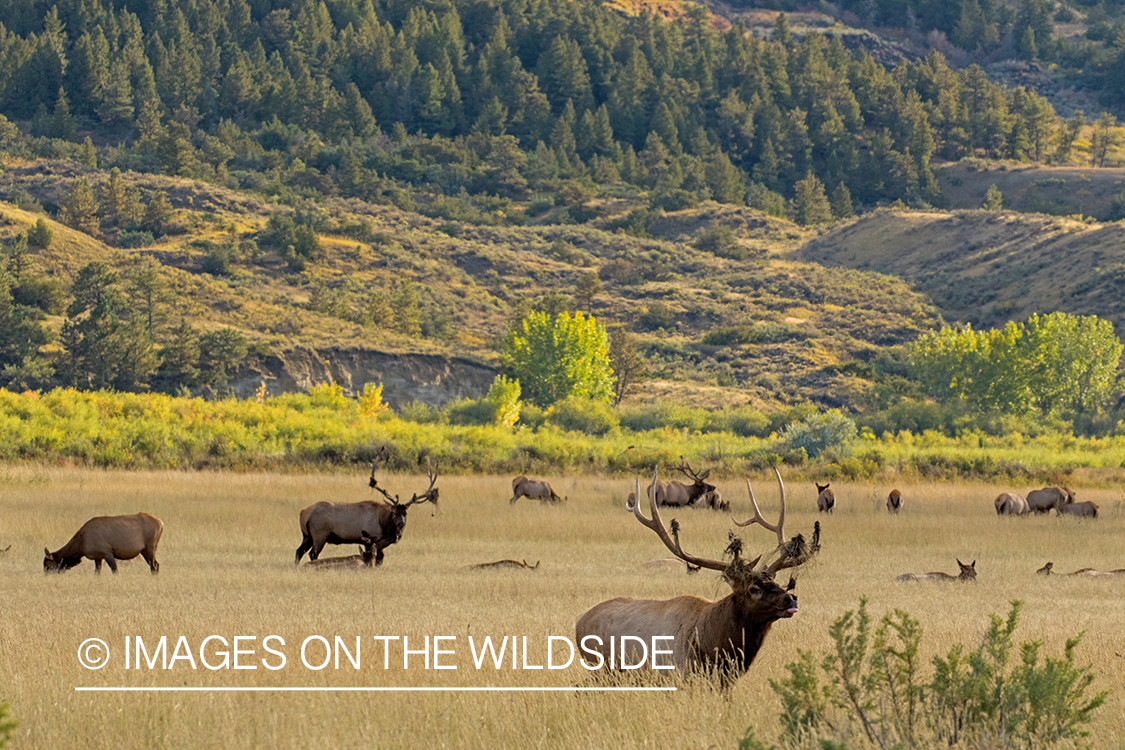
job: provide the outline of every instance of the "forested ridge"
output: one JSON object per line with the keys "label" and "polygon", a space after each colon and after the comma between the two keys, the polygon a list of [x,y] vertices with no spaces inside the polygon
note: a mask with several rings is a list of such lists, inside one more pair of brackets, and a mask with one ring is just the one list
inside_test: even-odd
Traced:
{"label": "forested ridge", "polygon": [[[595,2],[535,0],[506,2],[293,2],[53,3],[7,0],[0,29],[0,112],[36,135],[71,140],[80,126],[106,146],[98,164],[229,182],[245,187],[332,193],[383,201],[437,203],[432,212],[473,212],[433,196],[466,193],[522,199],[575,178],[602,185],[621,181],[651,191],[653,204],[676,208],[704,197],[782,212],[797,183],[813,173],[830,193],[843,184],[852,202],[901,199],[941,204],[929,160],[970,155],[1038,159],[1057,152],[1065,159],[1072,143],[1047,102],[1032,92],[995,86],[976,66],[955,72],[937,55],[887,71],[861,51],[849,54],[837,39],[792,37],[782,17],[771,42],[748,37],[739,27],[713,32],[700,6],[674,22],[647,16],[625,17]],[[11,148],[40,156],[67,149],[35,141]]]}

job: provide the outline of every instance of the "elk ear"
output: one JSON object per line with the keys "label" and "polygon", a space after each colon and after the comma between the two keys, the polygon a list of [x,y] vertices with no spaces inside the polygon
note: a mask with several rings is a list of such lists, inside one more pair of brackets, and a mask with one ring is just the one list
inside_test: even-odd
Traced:
{"label": "elk ear", "polygon": [[45,557],[48,559],[53,559],[53,555],[49,552],[48,548],[44,548]]}
{"label": "elk ear", "polygon": [[795,577],[791,576],[789,581],[785,589],[787,592],[795,589],[796,583]]}
{"label": "elk ear", "polygon": [[970,567],[975,570],[976,560],[974,560]]}

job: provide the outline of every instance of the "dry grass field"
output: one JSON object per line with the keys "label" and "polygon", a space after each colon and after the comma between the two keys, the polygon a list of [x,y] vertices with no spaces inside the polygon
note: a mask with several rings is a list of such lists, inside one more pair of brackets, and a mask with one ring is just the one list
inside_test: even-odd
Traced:
{"label": "dry grass field", "polygon": [[[555,488],[571,500],[559,508],[522,500],[509,507],[509,479],[502,477],[442,478],[440,508],[413,507],[401,543],[388,549],[383,568],[355,573],[316,573],[293,567],[299,509],[319,499],[353,501],[371,497],[361,475],[298,476],[208,473],[120,473],[9,466],[0,470],[0,547],[13,546],[0,560],[0,693],[19,722],[14,747],[160,748],[323,747],[734,747],[749,724],[761,739],[777,737],[779,704],[765,680],[781,676],[799,647],[825,652],[827,625],[866,594],[873,616],[901,607],[921,619],[926,659],[958,643],[977,644],[992,613],[1005,614],[1012,598],[1026,601],[1017,640],[1044,639],[1049,654],[1060,654],[1065,637],[1086,630],[1078,661],[1095,665],[1097,689],[1113,690],[1093,729],[1092,748],[1113,748],[1125,745],[1125,580],[1081,580],[1035,575],[1048,559],[1062,572],[1084,567],[1124,568],[1122,492],[1114,490],[1077,490],[1102,506],[1100,519],[997,518],[991,502],[1000,488],[980,485],[903,486],[906,510],[891,518],[882,506],[888,486],[838,485],[836,514],[823,518],[823,551],[799,576],[800,613],[775,625],[756,662],[727,697],[695,682],[674,693],[75,693],[75,686],[567,686],[596,684],[577,666],[558,671],[474,669],[466,638],[528,636],[528,664],[542,664],[548,635],[572,636],[575,617],[610,596],[667,597],[690,593],[710,598],[725,596],[728,588],[713,574],[646,570],[641,563],[668,555],[656,537],[621,508],[630,483],[617,479],[555,480]],[[60,548],[89,516],[141,511],[157,514],[166,522],[156,578],[139,558],[97,578],[89,561],[60,576],[42,574],[42,548]],[[283,636],[288,663],[282,670],[193,670],[181,660],[172,671],[124,670],[122,653],[125,636],[187,638],[194,648],[211,636]],[[387,671],[375,635],[409,636],[413,647],[424,635],[456,635],[450,671],[424,670],[418,656],[404,672],[397,645]],[[310,671],[300,664],[300,642],[310,635],[362,637],[361,669]],[[664,516],[680,518],[685,550],[718,558],[731,523],[723,515],[686,510]],[[955,558],[978,563],[976,584],[894,583],[899,572],[956,571]],[[812,531],[815,492],[811,485],[790,485],[787,532]],[[78,643],[93,636],[109,643],[112,661],[100,671],[86,671],[77,662]],[[504,558],[541,562],[538,570],[473,571],[469,565]],[[761,478],[754,486],[767,518],[777,514],[776,485]],[[426,486],[423,478],[395,475],[383,483],[405,496]],[[745,489],[731,481],[720,485],[740,516],[748,515]],[[773,535],[755,527],[742,533],[751,550],[766,550]],[[271,657],[259,647],[248,663]],[[350,548],[329,548],[329,554],[354,553]]]}

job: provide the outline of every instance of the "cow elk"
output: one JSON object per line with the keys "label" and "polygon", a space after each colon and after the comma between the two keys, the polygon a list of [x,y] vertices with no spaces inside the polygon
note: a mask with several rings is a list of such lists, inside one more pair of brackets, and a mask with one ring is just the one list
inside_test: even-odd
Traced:
{"label": "cow elk", "polygon": [[[697,501],[709,493],[717,493],[717,487],[704,481],[710,476],[710,470],[705,471],[700,474],[696,472],[684,460],[682,456],[680,464],[674,468],[693,481],[689,484],[674,480],[656,482],[654,493],[657,505],[665,507],[681,507],[694,506]],[[721,504],[721,495],[718,500]]]}
{"label": "cow elk", "polygon": [[536,570],[539,566],[539,560],[534,565],[530,565],[524,560],[519,560],[505,559],[487,563],[477,564],[469,567],[476,569],[520,569],[532,571]]}
{"label": "cow elk", "polygon": [[1026,499],[1029,512],[1040,513],[1048,513],[1052,508],[1059,512],[1063,506],[1075,502],[1074,492],[1065,487],[1047,487],[1042,489],[1032,491],[1027,494]]}
{"label": "cow elk", "polygon": [[896,514],[901,511],[903,504],[901,493],[898,489],[892,489],[888,496],[886,504],[888,512]]}
{"label": "cow elk", "polygon": [[[648,491],[651,518],[644,517],[638,501],[629,507],[640,524],[653,531],[674,556],[686,564],[720,572],[733,591],[725,598],[714,602],[693,596],[683,596],[668,600],[617,598],[600,603],[583,614],[576,623],[576,639],[586,653],[599,654],[612,670],[624,662],[613,663],[610,644],[626,635],[643,640],[672,637],[670,662],[680,671],[710,671],[717,674],[724,689],[749,668],[775,620],[792,617],[798,610],[793,577],[784,589],[773,580],[779,571],[806,563],[818,550],[820,528],[817,522],[811,545],[799,534],[786,543],[783,528],[785,516],[784,485],[778,473],[782,509],[775,525],[763,519],[748,480],[747,487],[755,515],[745,522],[734,521],[740,528],[757,523],[776,534],[777,546],[768,556],[773,560],[758,567],[763,555],[749,562],[742,558],[742,541],[732,534],[726,552],[732,558],[729,562],[698,557],[682,551],[678,523],[673,519],[670,534],[660,517],[656,498],[657,470]],[[623,644],[620,659],[637,664],[637,653]],[[638,481],[634,497],[640,495]]]}
{"label": "cow elk", "polygon": [[831,514],[835,507],[836,501],[834,493],[829,487],[829,484],[821,486],[819,483],[815,483],[818,492],[817,503],[818,511]]}
{"label": "cow elk", "polygon": [[975,559],[971,565],[965,565],[958,558],[957,563],[960,569],[960,574],[956,576],[942,572],[934,572],[917,574],[913,573],[907,573],[897,576],[895,580],[900,582],[919,581],[959,581],[964,582],[976,580]]}
{"label": "cow elk", "polygon": [[1063,505],[1056,509],[1057,515],[1070,515],[1078,517],[1091,518],[1097,518],[1099,506],[1095,503],[1090,501],[1074,502]]}
{"label": "cow elk", "polygon": [[531,499],[536,499],[544,502],[557,503],[565,501],[569,498],[558,496],[546,481],[533,480],[521,475],[512,480],[513,496],[510,500],[510,504],[514,504],[519,498],[525,496]]}
{"label": "cow elk", "polygon": [[95,562],[95,572],[100,574],[103,560],[114,574],[118,572],[117,561],[130,560],[141,554],[154,574],[158,573],[160,567],[155,555],[163,530],[163,522],[156,517],[143,512],[133,515],[90,518],[78,531],[65,546],[52,553],[46,547],[43,565],[45,572],[61,572],[77,566],[83,557],[91,559]]}
{"label": "cow elk", "polygon": [[1014,493],[1002,493],[995,498],[994,503],[995,508],[998,515],[1026,515],[1029,511],[1027,501],[1021,496]]}
{"label": "cow elk", "polygon": [[361,534],[363,543],[359,547],[359,554],[349,556],[321,558],[307,562],[306,567],[319,571],[332,570],[350,570],[369,569],[373,568],[375,558],[373,549],[378,541],[364,530]]}
{"label": "cow elk", "polygon": [[384,496],[383,502],[365,501],[353,503],[337,503],[321,501],[302,510],[299,517],[302,541],[296,552],[295,563],[299,564],[304,554],[308,551],[310,560],[316,561],[326,544],[362,544],[370,529],[376,533],[374,565],[381,565],[384,557],[383,550],[401,539],[409,506],[430,501],[437,505],[439,493],[436,487],[437,473],[427,460],[429,486],[422,494],[414,494],[409,501],[403,502],[379,486],[375,477],[376,469],[385,454],[381,454],[372,462],[369,486]]}

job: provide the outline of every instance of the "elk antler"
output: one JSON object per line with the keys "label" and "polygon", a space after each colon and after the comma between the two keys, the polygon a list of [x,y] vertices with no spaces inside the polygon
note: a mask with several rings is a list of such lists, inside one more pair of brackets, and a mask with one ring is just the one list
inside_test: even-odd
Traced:
{"label": "elk antler", "polygon": [[673,554],[690,565],[720,571],[726,571],[729,565],[720,561],[697,557],[684,553],[681,548],[677,537],[675,543],[670,537],[661,520],[657,509],[654,490],[659,470],[658,465],[654,470],[653,480],[648,489],[648,495],[652,519],[645,518],[640,510],[639,497],[639,479],[635,480],[635,500],[630,508],[640,523],[656,533],[661,540]]}
{"label": "elk antler", "polygon": [[693,480],[693,483],[700,484],[710,476],[710,470],[704,471],[701,475],[696,473],[685,460],[683,456],[681,456],[680,466],[672,467],[676,470],[679,471],[689,478]]}
{"label": "elk antler", "polygon": [[409,502],[405,503],[407,507],[416,503],[433,502],[436,506],[438,499],[438,489],[435,488],[435,484],[438,477],[436,467],[431,466],[430,458],[427,455],[427,470],[430,481],[429,486],[425,492],[420,495],[415,493]]}
{"label": "elk antler", "polygon": [[784,484],[776,467],[774,467],[778,480],[780,495],[781,508],[778,521],[776,525],[768,523],[763,517],[757,504],[748,478],[747,481],[747,488],[754,512],[754,517],[744,522],[740,522],[732,517],[733,522],[740,527],[745,527],[757,523],[769,530],[776,533],[779,547],[784,546],[784,533],[783,529],[785,516],[785,495]]}

